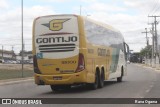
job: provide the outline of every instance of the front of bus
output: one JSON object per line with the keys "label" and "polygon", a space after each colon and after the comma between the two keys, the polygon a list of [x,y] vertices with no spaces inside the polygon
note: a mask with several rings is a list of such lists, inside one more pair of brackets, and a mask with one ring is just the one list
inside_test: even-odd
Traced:
{"label": "front of bus", "polygon": [[34,65],[35,79],[35,83],[39,85],[52,85],[69,84],[82,83],[86,81],[86,76],[84,71],[85,67],[84,55],[80,48],[81,47],[80,38],[79,27],[78,16],[74,15],[54,15],[50,16],[45,16],[39,17],[34,21],[33,28],[33,57]]}

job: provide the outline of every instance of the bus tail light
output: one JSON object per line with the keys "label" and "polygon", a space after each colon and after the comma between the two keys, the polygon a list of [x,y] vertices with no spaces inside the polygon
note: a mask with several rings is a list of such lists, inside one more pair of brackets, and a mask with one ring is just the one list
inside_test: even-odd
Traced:
{"label": "bus tail light", "polygon": [[84,55],[80,53],[79,55],[78,64],[76,71],[77,72],[79,72],[85,69],[85,68]]}

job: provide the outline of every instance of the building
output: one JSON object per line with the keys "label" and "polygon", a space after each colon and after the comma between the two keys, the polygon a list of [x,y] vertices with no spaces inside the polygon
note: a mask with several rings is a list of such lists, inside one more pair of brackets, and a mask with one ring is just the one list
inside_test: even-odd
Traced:
{"label": "building", "polygon": [[16,60],[16,57],[14,51],[2,50],[4,51],[0,50],[0,62],[2,62],[2,60]]}
{"label": "building", "polygon": [[[24,51],[24,56],[23,54],[24,58],[24,63],[32,63],[33,62],[33,58],[32,51]],[[21,52],[17,55],[16,56],[16,60],[21,62],[22,58],[22,52]]]}

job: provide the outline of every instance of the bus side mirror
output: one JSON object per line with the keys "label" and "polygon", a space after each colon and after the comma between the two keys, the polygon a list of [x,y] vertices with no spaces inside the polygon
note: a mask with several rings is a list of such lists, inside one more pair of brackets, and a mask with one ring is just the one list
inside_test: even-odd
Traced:
{"label": "bus side mirror", "polygon": [[125,55],[126,62],[128,60],[129,60],[130,55],[129,48],[128,44],[124,43]]}

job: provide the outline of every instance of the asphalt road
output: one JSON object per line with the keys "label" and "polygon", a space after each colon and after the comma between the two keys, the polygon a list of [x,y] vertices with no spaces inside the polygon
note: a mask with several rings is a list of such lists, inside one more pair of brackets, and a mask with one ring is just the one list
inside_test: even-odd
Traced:
{"label": "asphalt road", "polygon": [[[95,90],[90,90],[85,87],[76,87],[71,89],[71,90],[59,92],[52,92],[49,86],[39,86],[35,85],[33,81],[24,82],[15,84],[4,85],[0,85],[0,97],[3,98],[160,98],[160,71],[156,71],[150,68],[144,67],[134,64],[128,64],[128,74],[127,76],[123,78],[123,82],[119,83],[116,82],[116,80],[112,80],[108,81],[105,82],[105,86],[103,88]],[[42,105],[40,106],[43,107],[45,106],[50,107],[54,107],[58,106],[63,107],[73,107],[77,106],[82,107],[85,105],[82,104],[78,105],[70,104],[60,104],[56,105]],[[136,105],[134,104],[130,105],[124,104],[126,105],[119,105],[117,106],[120,107],[147,107],[159,107],[160,105]],[[96,107],[100,106],[102,107],[106,107],[106,105],[102,105],[87,104],[87,105],[84,106],[90,107]],[[19,105],[20,106],[18,107],[29,107],[29,105]],[[107,105],[107,106],[111,106],[113,107],[118,105],[108,105]],[[40,105],[36,105],[38,106],[33,106],[35,107],[39,107]],[[17,105],[14,105],[15,107],[19,106]],[[8,107],[7,105],[4,107]],[[13,105],[10,105],[12,107]]]}

